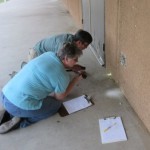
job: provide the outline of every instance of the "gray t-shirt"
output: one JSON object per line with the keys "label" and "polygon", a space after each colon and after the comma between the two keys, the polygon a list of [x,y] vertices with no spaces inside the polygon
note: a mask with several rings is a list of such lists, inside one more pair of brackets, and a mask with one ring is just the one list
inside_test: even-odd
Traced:
{"label": "gray t-shirt", "polygon": [[34,47],[33,49],[37,52],[38,56],[46,52],[51,51],[56,53],[58,51],[62,48],[64,43],[73,42],[74,35],[70,34],[61,34],[59,35],[51,36],[38,42]]}

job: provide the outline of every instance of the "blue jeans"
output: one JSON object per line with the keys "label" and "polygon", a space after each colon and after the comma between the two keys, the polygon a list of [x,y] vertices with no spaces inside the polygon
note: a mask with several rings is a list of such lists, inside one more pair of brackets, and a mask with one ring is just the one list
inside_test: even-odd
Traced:
{"label": "blue jeans", "polygon": [[49,97],[46,97],[43,101],[42,107],[40,109],[36,110],[24,110],[14,105],[2,94],[2,102],[3,106],[6,110],[9,113],[13,116],[19,117],[23,119],[21,120],[20,124],[20,128],[26,127],[29,126],[29,125],[39,121],[47,118],[53,115],[58,112],[58,108],[59,109],[61,105],[61,101],[57,100],[53,97],[47,96]]}

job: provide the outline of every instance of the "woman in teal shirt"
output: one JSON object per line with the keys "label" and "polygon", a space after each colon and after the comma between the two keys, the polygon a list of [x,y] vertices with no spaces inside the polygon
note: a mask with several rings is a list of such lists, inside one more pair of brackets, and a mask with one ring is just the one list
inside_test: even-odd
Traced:
{"label": "woman in teal shirt", "polygon": [[16,126],[22,128],[41,120],[47,118],[51,116],[57,112],[61,105],[62,100],[68,95],[74,86],[78,81],[82,79],[82,75],[76,75],[71,81],[69,75],[66,69],[74,66],[78,60],[81,54],[82,56],[82,51],[72,44],[68,43],[56,54],[52,52],[48,52],[36,58],[31,61],[26,65],[6,84],[2,90],[2,103],[5,110],[13,117],[9,121],[5,122],[0,125],[0,133],[5,133],[11,130]]}

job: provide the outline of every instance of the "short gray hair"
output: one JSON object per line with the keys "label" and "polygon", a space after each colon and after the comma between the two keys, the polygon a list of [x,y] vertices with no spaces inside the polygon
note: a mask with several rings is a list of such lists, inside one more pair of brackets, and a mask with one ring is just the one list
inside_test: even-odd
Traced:
{"label": "short gray hair", "polygon": [[60,49],[57,53],[57,55],[62,61],[65,57],[70,58],[77,58],[81,56],[82,54],[82,49],[81,51],[78,47],[77,49],[77,45],[76,47],[73,43],[65,43],[62,49]]}

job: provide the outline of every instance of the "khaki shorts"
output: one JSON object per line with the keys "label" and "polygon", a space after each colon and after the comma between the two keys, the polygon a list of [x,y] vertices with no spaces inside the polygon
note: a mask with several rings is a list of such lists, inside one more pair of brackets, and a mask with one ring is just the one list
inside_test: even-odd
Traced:
{"label": "khaki shorts", "polygon": [[28,61],[29,61],[37,57],[38,56],[37,52],[33,49],[30,49],[29,52],[28,57]]}

